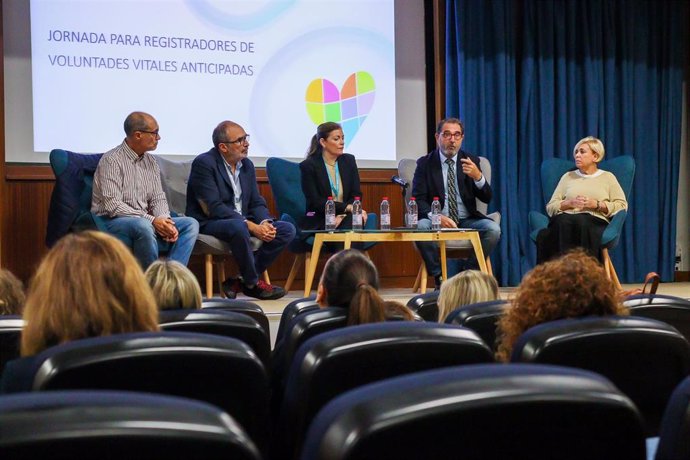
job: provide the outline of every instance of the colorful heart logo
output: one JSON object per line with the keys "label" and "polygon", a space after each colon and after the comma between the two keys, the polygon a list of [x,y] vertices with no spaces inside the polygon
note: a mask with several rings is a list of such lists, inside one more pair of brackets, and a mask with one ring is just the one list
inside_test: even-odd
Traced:
{"label": "colorful heart logo", "polygon": [[330,80],[323,78],[315,79],[308,85],[305,98],[307,113],[315,125],[330,121],[340,123],[344,131],[346,148],[354,138],[373,106],[375,97],[375,81],[369,72],[359,71],[347,77],[340,91]]}

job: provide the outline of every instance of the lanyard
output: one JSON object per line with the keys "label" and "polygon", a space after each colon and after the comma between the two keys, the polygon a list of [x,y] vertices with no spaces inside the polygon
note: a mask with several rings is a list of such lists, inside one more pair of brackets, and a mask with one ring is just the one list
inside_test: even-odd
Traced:
{"label": "lanyard", "polygon": [[339,194],[340,185],[339,182],[339,166],[336,160],[335,165],[335,186],[330,174],[330,170],[324,159],[324,163],[326,167],[328,177],[331,190],[333,193],[334,198],[336,201]]}

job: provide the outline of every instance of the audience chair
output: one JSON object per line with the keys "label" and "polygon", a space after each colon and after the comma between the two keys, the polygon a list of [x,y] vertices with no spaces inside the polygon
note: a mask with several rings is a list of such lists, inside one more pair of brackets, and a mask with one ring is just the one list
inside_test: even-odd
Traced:
{"label": "audience chair", "polygon": [[268,420],[268,379],[266,369],[252,349],[240,340],[212,335],[176,332],[122,334],[78,340],[47,349],[32,358],[26,365],[9,376],[7,367],[4,377],[8,392],[78,389],[139,391],[186,397],[207,402],[217,406],[232,416],[247,432],[260,449],[266,447]]}
{"label": "audience chair", "polygon": [[[620,211],[613,216],[602,236],[602,257],[607,276],[614,284],[618,290],[623,290],[608,252],[614,248],[618,243],[628,211]],[[562,176],[567,172],[575,169],[572,159],[550,158],[541,163],[541,181],[544,204],[548,203]],[[625,155],[602,161],[601,168],[614,174],[627,198],[631,197],[631,192],[635,171],[635,163],[632,156]],[[535,242],[540,231],[548,226],[549,218],[541,212],[535,211],[529,211],[530,238]]]}
{"label": "audience chair", "polygon": [[24,324],[20,315],[0,315],[0,376],[6,363],[14,359],[19,358],[20,354],[20,348],[21,334]]}
{"label": "audience chair", "polygon": [[[168,160],[155,154],[161,173],[161,180],[171,212],[180,215],[184,215],[186,211],[187,186],[193,160],[183,161]],[[205,289],[207,298],[213,297],[213,265],[216,264],[218,279],[218,289],[221,296],[225,296],[221,284],[226,279],[225,270],[225,258],[232,255],[230,244],[213,236],[199,233],[193,252],[194,255],[203,255],[205,263],[205,274],[206,284]],[[261,240],[251,237],[252,247],[254,251],[258,250],[262,244]],[[270,283],[268,272],[264,272],[263,276],[266,282]]]}
{"label": "audience chair", "polygon": [[309,429],[302,454],[302,460],[424,459],[447,460],[453,459],[474,460],[487,459],[576,460],[645,459],[645,449],[642,423],[635,405],[607,379],[591,372],[554,366],[480,364],[422,372],[386,380],[349,391],[328,403],[317,415]]}
{"label": "audience chair", "polygon": [[107,459],[144,458],[225,459],[259,460],[261,455],[242,427],[231,417],[215,406],[182,398],[129,392],[95,391],[56,391],[3,396],[0,401],[0,457],[7,459],[31,459],[35,458],[100,460]]}
{"label": "audience chair", "polygon": [[289,303],[282,312],[276,337],[276,343],[281,341],[285,335],[288,324],[290,324],[293,319],[299,315],[308,311],[312,311],[320,309],[319,305],[316,301],[316,295],[305,298],[297,299]]}
{"label": "audience chair", "polygon": [[267,337],[270,337],[270,327],[268,318],[262,308],[257,304],[251,301],[234,299],[220,298],[210,298],[208,299],[203,299],[201,308],[204,310],[217,311],[229,311],[244,314],[251,317],[259,323],[264,331]]}
{"label": "audience chair", "polygon": [[[266,171],[278,211],[281,215],[280,220],[292,223],[296,229],[296,235],[293,241],[288,245],[288,249],[295,255],[284,289],[288,292],[301,266],[304,263],[305,275],[310,262],[312,248],[314,240],[313,236],[307,237],[301,230],[306,210],[306,200],[301,187],[301,174],[299,163],[293,162],[277,157],[270,157],[266,163]],[[377,218],[375,213],[367,213],[368,218],[364,228],[372,230],[377,228]],[[372,242],[363,244],[362,250],[366,251],[377,243]]]}
{"label": "audience chair", "polygon": [[266,332],[256,320],[247,315],[230,311],[216,310],[210,310],[178,309],[174,310],[162,310],[159,314],[159,321],[161,330],[168,331],[191,332],[216,335],[233,338],[240,340],[249,346],[267,368],[270,364],[270,339]]}
{"label": "audience chair", "polygon": [[655,436],[667,401],[676,385],[690,373],[690,347],[686,339],[673,327],[665,323],[646,318],[614,316],[558,320],[538,325],[526,331],[515,344],[511,358],[511,362],[518,362],[562,365],[595,371],[607,377],[636,404],[644,418],[647,436]]}
{"label": "audience chair", "polygon": [[668,402],[662,421],[655,459],[658,460],[677,460],[690,458],[690,378],[685,378],[673,392]]}
{"label": "audience chair", "polygon": [[[398,176],[409,185],[405,190],[404,203],[408,203],[412,195],[414,173],[416,168],[416,159],[401,159],[398,164]],[[455,258],[472,258],[474,255],[474,251],[470,242],[466,240],[461,241],[449,241],[446,245],[449,256]],[[421,262],[413,288],[413,292],[425,293],[426,291],[428,274],[424,262]],[[488,209],[488,204],[477,199],[476,202],[478,211],[490,218],[500,225],[501,221],[501,215],[498,211],[487,215]],[[487,158],[480,156],[480,168],[487,182],[491,183],[491,165]],[[493,274],[490,257],[486,254],[486,262],[489,274]]]}
{"label": "audience chair", "polygon": [[630,296],[624,300],[623,305],[629,308],[631,315],[650,318],[662,321],[675,327],[686,339],[690,341],[690,301],[679,297],[657,294],[642,294]]}
{"label": "audience chair", "polygon": [[407,307],[417,314],[426,321],[434,322],[438,322],[438,314],[439,314],[437,302],[439,294],[439,291],[431,291],[431,292],[419,294],[411,298],[407,303]]}
{"label": "audience chair", "polygon": [[303,313],[293,319],[287,326],[284,337],[280,342],[276,341],[276,345],[272,353],[271,366],[271,404],[272,412],[276,413],[280,407],[285,386],[288,370],[299,347],[310,338],[320,334],[347,326],[347,310],[339,307],[329,307]]}
{"label": "audience chair", "polygon": [[499,299],[495,300],[462,306],[452,311],[447,317],[444,322],[447,324],[451,324],[463,326],[475,331],[480,338],[495,352],[497,347],[496,341],[497,335],[497,322],[510,305],[508,300]]}
{"label": "audience chair", "polygon": [[406,322],[389,322],[355,326],[324,333],[310,339],[300,347],[290,369],[276,434],[279,438],[273,451],[285,459],[298,458],[304,436],[311,420],[328,401],[351,389],[388,378],[437,368],[461,365],[493,362],[492,353],[476,334],[466,329],[437,324]]}

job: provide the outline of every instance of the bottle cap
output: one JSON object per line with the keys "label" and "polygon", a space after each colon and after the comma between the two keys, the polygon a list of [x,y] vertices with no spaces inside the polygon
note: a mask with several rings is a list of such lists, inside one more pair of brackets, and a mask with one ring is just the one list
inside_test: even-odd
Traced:
{"label": "bottle cap", "polygon": [[409,199],[412,201],[416,201],[416,199],[414,196]]}
{"label": "bottle cap", "polygon": [[354,200],[360,200],[360,197],[358,196],[353,197],[356,199]]}
{"label": "bottle cap", "polygon": [[384,196],[382,199],[382,200],[386,200],[387,202],[388,198],[389,197]]}
{"label": "bottle cap", "polygon": [[437,196],[433,197],[433,200],[439,200],[439,198],[440,197]]}
{"label": "bottle cap", "polygon": [[334,198],[332,196],[328,196],[328,200],[332,200]]}

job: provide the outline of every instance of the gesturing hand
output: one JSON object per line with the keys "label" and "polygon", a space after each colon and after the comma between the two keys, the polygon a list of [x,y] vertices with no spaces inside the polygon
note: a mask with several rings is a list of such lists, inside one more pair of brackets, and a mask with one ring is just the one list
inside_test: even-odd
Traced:
{"label": "gesturing hand", "polygon": [[471,178],[476,181],[480,180],[482,176],[481,172],[474,162],[469,158],[465,157],[460,159],[462,165],[462,169],[463,173]]}

